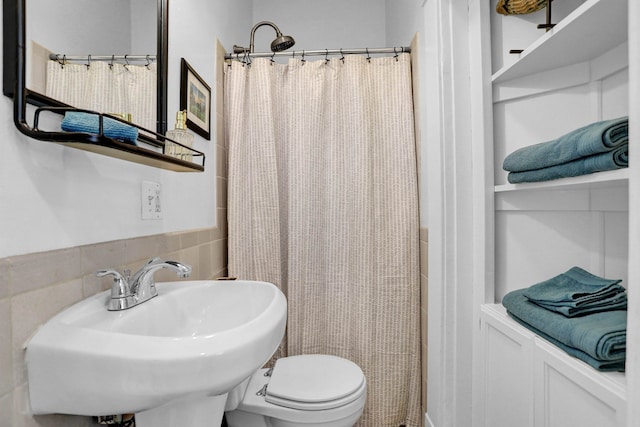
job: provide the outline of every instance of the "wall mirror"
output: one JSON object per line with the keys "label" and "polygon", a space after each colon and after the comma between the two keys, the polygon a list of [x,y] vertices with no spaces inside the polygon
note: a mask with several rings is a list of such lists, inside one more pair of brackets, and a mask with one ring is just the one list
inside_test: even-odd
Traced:
{"label": "wall mirror", "polygon": [[[25,102],[36,105],[55,105],[59,101],[77,107],[104,112],[131,113],[127,111],[101,111],[97,108],[75,105],[48,89],[54,73],[47,73],[47,68],[52,66],[50,55],[58,55],[59,68],[63,69],[68,63],[67,72],[75,67],[106,66],[122,65],[143,66],[154,71],[153,90],[155,109],[152,125],[143,127],[162,134],[166,132],[166,91],[168,26],[167,22],[168,0],[40,0],[4,0],[4,94],[12,97],[15,91],[16,71],[16,61],[21,52],[9,56],[7,51],[20,44],[20,33],[23,32]],[[136,117],[131,119],[136,124]]]}
{"label": "wall mirror", "polygon": [[[14,123],[21,132],[29,137],[146,165],[179,172],[204,172],[205,156],[203,152],[185,147],[190,153],[188,157],[165,155],[167,120],[168,0],[3,0],[3,93],[14,100]],[[90,95],[73,98],[79,101],[62,100],[49,90],[51,77],[57,73],[74,69],[83,76],[96,73],[110,74],[111,69],[127,76],[115,82],[99,80],[102,87],[111,88],[119,85],[125,88],[118,93],[135,100],[145,100],[143,113],[151,111],[149,124],[145,126],[127,108],[112,108],[111,99],[104,107],[100,99],[89,105],[76,105]],[[71,130],[45,130],[40,127],[40,113],[66,115],[72,109],[81,110],[83,124],[88,111],[92,122],[89,130],[75,128]],[[142,71],[153,74],[153,85],[146,81],[143,93],[140,86],[131,85],[132,75]],[[109,134],[105,122],[113,129],[113,119],[104,117],[115,113],[123,125],[116,125],[117,135]],[[35,108],[31,122],[27,121],[27,104],[33,104]],[[88,76],[87,80],[96,86],[94,76]],[[123,126],[127,133],[126,139],[122,137]],[[150,103],[148,94],[155,96]],[[132,127],[138,129],[130,136]]]}

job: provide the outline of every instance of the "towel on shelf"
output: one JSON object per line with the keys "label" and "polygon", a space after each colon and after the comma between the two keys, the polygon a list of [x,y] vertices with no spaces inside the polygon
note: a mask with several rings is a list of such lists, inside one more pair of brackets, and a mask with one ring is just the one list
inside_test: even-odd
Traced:
{"label": "towel on shelf", "polygon": [[570,317],[601,311],[607,311],[625,309],[627,304],[626,289],[620,285],[621,279],[607,279],[592,274],[579,267],[573,267],[567,271],[554,277],[531,286],[524,290],[523,295],[530,301],[548,310],[554,311]]}
{"label": "towel on shelf", "polygon": [[603,299],[594,301],[575,307],[568,305],[562,305],[550,303],[543,303],[530,301],[548,310],[556,312],[568,317],[584,316],[585,315],[604,311],[623,310],[627,310],[627,297],[626,292],[622,292]]}
{"label": "towel on shelf", "polygon": [[596,122],[572,131],[554,140],[537,144],[519,149],[508,155],[503,162],[503,169],[512,172],[518,172],[541,169],[558,165],[594,155],[611,151],[623,145],[628,143],[628,116],[620,118]]}
{"label": "towel on shelf", "polygon": [[[99,134],[99,115],[92,113],[69,111],[65,115],[61,123],[62,130],[69,132],[83,132]],[[138,137],[138,130],[137,128],[107,117],[103,117],[103,132],[104,136],[130,143],[135,145]]]}
{"label": "towel on shelf", "polygon": [[603,171],[614,170],[628,167],[628,144],[624,144],[611,151],[593,155],[553,166],[530,170],[514,172],[509,172],[507,178],[509,183],[537,182],[569,177],[580,176]]}
{"label": "towel on shelf", "polygon": [[609,311],[591,314],[580,317],[566,317],[561,314],[550,311],[531,302],[524,295],[525,289],[520,289],[509,293],[503,297],[502,303],[513,318],[521,324],[543,338],[549,341],[569,354],[587,363],[596,369],[603,371],[624,371],[626,355],[626,334],[627,314],[626,310]]}

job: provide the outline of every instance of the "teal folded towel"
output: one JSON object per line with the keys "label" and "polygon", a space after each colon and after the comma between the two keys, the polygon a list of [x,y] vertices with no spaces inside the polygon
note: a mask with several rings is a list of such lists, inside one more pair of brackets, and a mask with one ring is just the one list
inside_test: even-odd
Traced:
{"label": "teal folded towel", "polygon": [[602,311],[625,309],[627,304],[626,289],[620,285],[621,279],[607,279],[592,274],[579,267],[573,267],[567,271],[554,277],[531,286],[523,291],[523,295],[530,301],[549,310],[558,312],[569,317]]}
{"label": "teal folded towel", "polygon": [[[83,132],[99,134],[99,114],[71,111],[66,113],[61,123],[62,130],[69,132]],[[104,136],[130,143],[135,144],[138,137],[138,130],[137,128],[107,117],[103,117],[103,132]]]}
{"label": "teal folded towel", "polygon": [[513,318],[525,327],[559,347],[569,354],[587,363],[596,369],[603,371],[624,371],[626,355],[626,334],[627,314],[626,310],[600,312],[580,317],[566,317],[561,314],[550,311],[531,302],[524,296],[525,288],[509,293],[503,297],[502,303]]}
{"label": "teal folded towel", "polygon": [[503,169],[512,172],[519,172],[540,169],[562,164],[579,159],[601,153],[611,151],[624,144],[628,144],[628,117],[623,117],[616,119],[596,122],[572,131],[554,140],[522,148],[508,155],[503,161]]}
{"label": "teal folded towel", "polygon": [[627,299],[626,292],[617,294],[605,299],[597,300],[575,307],[568,305],[560,305],[552,303],[545,303],[530,301],[548,310],[556,312],[568,317],[572,317],[581,316],[597,312],[619,310],[627,310]]}
{"label": "teal folded towel", "polygon": [[509,183],[539,182],[569,177],[580,176],[603,171],[614,170],[628,167],[628,144],[624,144],[611,151],[593,155],[553,166],[530,170],[515,172],[509,172],[507,178]]}

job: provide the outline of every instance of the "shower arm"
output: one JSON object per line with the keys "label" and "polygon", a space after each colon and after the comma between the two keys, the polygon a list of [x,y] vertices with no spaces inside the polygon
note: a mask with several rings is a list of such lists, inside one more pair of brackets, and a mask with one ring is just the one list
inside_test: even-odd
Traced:
{"label": "shower arm", "polygon": [[249,52],[252,53],[254,52],[254,38],[256,30],[260,27],[266,25],[272,27],[276,32],[276,38],[282,37],[283,35],[282,33],[277,26],[273,23],[269,21],[262,21],[255,24],[251,31],[250,38]]}
{"label": "shower arm", "polygon": [[233,46],[233,51],[235,54],[244,53],[254,53],[254,41],[255,33],[258,28],[262,26],[269,26],[273,28],[276,32],[276,38],[284,36],[277,26],[273,23],[269,21],[261,21],[254,25],[250,33],[250,44],[248,49],[244,47],[236,45]]}

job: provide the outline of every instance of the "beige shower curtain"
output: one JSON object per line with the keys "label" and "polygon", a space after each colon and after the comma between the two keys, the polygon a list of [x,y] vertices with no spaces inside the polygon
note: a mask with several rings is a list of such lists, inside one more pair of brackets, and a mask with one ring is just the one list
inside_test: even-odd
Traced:
{"label": "beige shower curtain", "polygon": [[157,93],[157,67],[155,62],[144,66],[116,64],[111,65],[107,62],[101,61],[93,61],[88,68],[85,64],[68,63],[63,66],[57,61],[49,61],[47,65],[46,90],[46,95],[75,107],[105,113],[130,113],[133,122],[147,129],[156,131],[157,109],[156,101]]}
{"label": "beige shower curtain", "polygon": [[228,211],[229,231],[229,274],[243,279],[264,280],[277,284],[287,296],[289,306],[287,335],[276,356],[319,353],[337,355],[354,361],[363,369],[368,383],[368,399],[359,426],[379,427],[420,426],[419,279],[417,180],[409,54],[369,60],[358,55],[310,62],[291,58],[287,66],[256,58],[250,66],[235,61],[226,69],[225,88],[226,131],[229,153]]}

